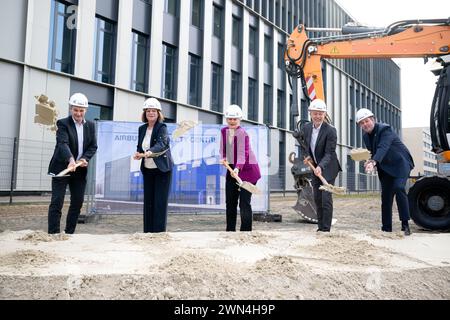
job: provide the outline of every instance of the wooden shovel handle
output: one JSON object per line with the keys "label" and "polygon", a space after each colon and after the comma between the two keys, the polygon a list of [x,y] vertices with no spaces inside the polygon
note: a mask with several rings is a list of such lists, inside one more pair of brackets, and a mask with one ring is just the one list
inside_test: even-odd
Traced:
{"label": "wooden shovel handle", "polygon": [[[72,172],[72,169],[66,169],[62,171],[56,176],[64,176],[69,173]],[[74,169],[75,167],[75,169],[83,164],[83,162],[79,161],[81,162],[78,162],[76,163]]]}
{"label": "wooden shovel handle", "polygon": [[[320,180],[321,180],[324,185],[328,186],[329,184],[321,174],[317,175]],[[316,169],[312,163],[308,160],[306,160],[307,163],[313,171]]]}
{"label": "wooden shovel handle", "polygon": [[[232,176],[236,174],[234,172],[233,170],[229,165],[229,164],[226,160],[222,160],[222,163],[228,170],[232,175]],[[239,182],[237,183],[242,184],[242,180],[238,177],[236,178],[235,179]]]}

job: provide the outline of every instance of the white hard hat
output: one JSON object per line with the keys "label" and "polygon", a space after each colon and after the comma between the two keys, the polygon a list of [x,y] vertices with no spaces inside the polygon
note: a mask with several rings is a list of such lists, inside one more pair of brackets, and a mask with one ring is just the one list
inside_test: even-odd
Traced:
{"label": "white hard hat", "polygon": [[88,100],[86,96],[84,94],[80,93],[76,93],[72,95],[69,100],[69,105],[72,106],[80,107],[84,108],[88,108]]}
{"label": "white hard hat", "polygon": [[161,111],[162,110],[160,102],[155,98],[150,98],[146,100],[143,105],[143,110],[148,109],[156,109]]}
{"label": "white hard hat", "polygon": [[320,111],[325,112],[327,111],[327,107],[325,102],[323,100],[319,99],[314,99],[316,100],[313,100],[308,108],[308,111]]}
{"label": "white hard hat", "polygon": [[361,120],[371,117],[374,117],[374,114],[369,109],[363,108],[361,109],[359,109],[356,114],[356,121],[357,125]]}
{"label": "white hard hat", "polygon": [[225,118],[235,118],[242,119],[243,115],[241,108],[237,105],[235,104],[233,104],[229,106],[225,112]]}

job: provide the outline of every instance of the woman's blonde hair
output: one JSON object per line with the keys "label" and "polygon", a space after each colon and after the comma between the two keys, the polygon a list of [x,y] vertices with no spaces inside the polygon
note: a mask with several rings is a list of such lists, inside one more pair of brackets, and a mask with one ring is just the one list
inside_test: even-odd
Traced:
{"label": "woman's blonde hair", "polygon": [[[166,119],[165,118],[163,114],[160,110],[157,110],[158,114],[158,122],[162,122]],[[148,123],[148,121],[146,117],[146,110],[144,110],[141,117],[142,121],[142,122],[147,123]]]}

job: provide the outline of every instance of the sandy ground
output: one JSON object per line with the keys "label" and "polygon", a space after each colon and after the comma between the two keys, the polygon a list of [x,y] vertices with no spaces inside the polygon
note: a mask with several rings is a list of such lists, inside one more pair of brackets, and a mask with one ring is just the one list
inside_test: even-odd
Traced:
{"label": "sandy ground", "polygon": [[377,196],[335,197],[335,217],[337,221],[330,234],[317,234],[315,225],[302,222],[292,207],[295,203],[295,197],[271,198],[271,212],[282,214],[283,223],[254,222],[252,233],[224,233],[225,219],[224,215],[169,215],[167,234],[142,234],[142,216],[102,216],[96,222],[78,225],[76,235],[51,235],[45,234],[47,205],[0,206],[0,299],[450,299],[450,234],[427,232],[412,224],[412,237],[402,236],[396,212],[394,215],[394,232],[390,234],[380,233],[380,201]]}

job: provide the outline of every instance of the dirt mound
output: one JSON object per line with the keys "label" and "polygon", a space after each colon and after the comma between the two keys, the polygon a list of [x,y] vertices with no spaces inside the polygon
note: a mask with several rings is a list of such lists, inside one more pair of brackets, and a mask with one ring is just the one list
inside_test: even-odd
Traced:
{"label": "dirt mound", "polygon": [[56,234],[49,234],[45,232],[41,231],[34,231],[30,233],[18,239],[22,241],[27,241],[36,244],[40,242],[64,241],[68,240],[69,236],[64,233]]}
{"label": "dirt mound", "polygon": [[40,267],[59,260],[58,258],[51,254],[40,250],[22,250],[3,255],[0,256],[0,267],[9,267],[21,269],[31,267]]}

